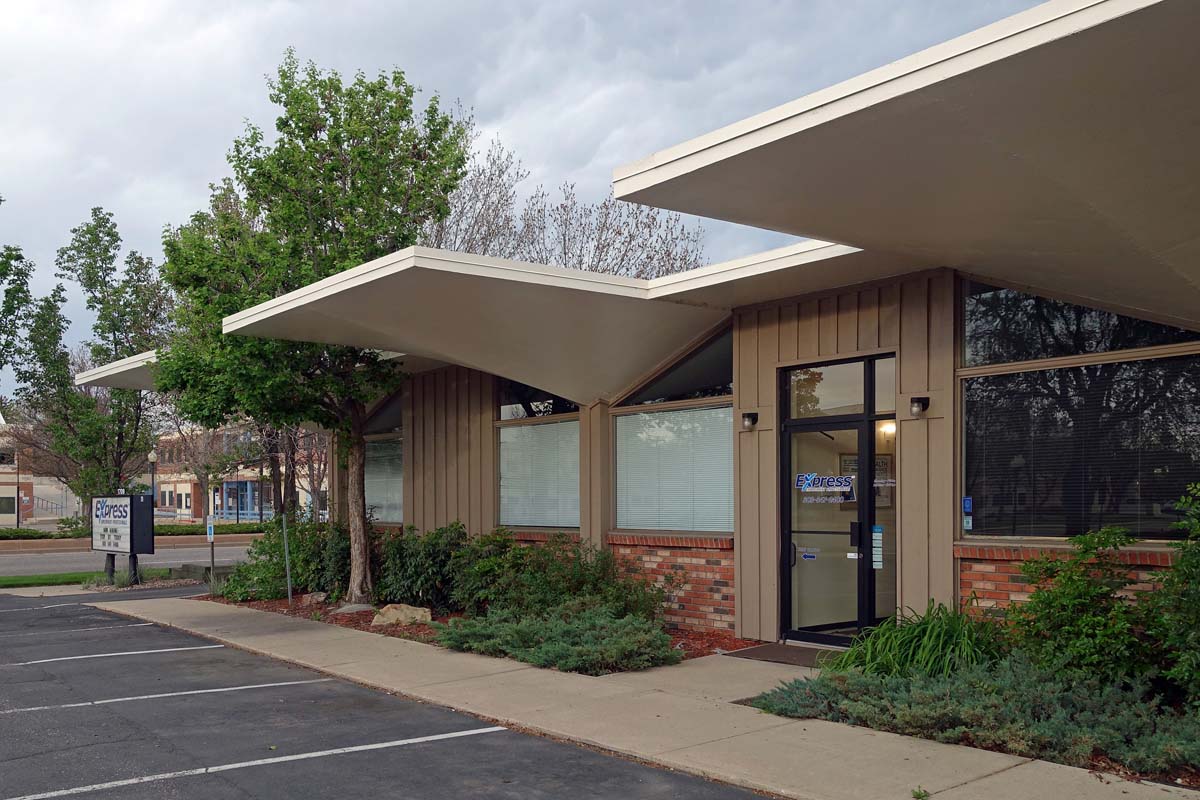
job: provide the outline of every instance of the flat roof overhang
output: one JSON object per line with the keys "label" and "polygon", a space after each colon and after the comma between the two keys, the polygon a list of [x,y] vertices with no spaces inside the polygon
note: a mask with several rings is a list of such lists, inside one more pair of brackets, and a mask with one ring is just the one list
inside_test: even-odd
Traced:
{"label": "flat roof overhang", "polygon": [[140,390],[154,390],[153,366],[156,361],[156,351],[148,351],[78,373],[75,377],[75,385],[80,386],[96,386]]}
{"label": "flat roof overhang", "polygon": [[921,262],[958,268],[986,279],[1186,327],[1200,328],[1200,155],[1200,49],[1195,44],[1200,5],[1192,0],[1056,0],[822,91],[661,152],[615,171],[614,190],[620,199],[914,258]]}
{"label": "flat roof overhang", "polygon": [[805,243],[650,281],[417,247],[386,256],[226,318],[224,333],[394,350],[481,370],[532,385],[583,404],[612,399],[729,318],[732,307],[780,297],[877,279],[914,270],[909,259],[865,253],[855,248],[819,242]]}

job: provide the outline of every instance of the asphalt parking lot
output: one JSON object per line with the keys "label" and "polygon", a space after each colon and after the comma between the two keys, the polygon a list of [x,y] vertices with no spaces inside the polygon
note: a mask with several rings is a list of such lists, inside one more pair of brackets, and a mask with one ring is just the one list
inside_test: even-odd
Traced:
{"label": "asphalt parking lot", "polygon": [[751,793],[567,744],[509,730],[441,707],[415,702],[223,646],[187,634],[96,610],[84,604],[96,596],[30,599],[0,594],[0,800],[70,797],[169,798],[456,798],[748,798]]}

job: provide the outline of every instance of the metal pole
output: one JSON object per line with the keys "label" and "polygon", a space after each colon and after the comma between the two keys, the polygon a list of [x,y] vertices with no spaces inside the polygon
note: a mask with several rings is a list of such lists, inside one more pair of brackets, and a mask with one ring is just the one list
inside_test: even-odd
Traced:
{"label": "metal pole", "polygon": [[289,545],[287,531],[287,513],[285,509],[282,519],[282,531],[284,548],[288,603],[290,608],[292,604],[292,584],[290,566],[290,558]]}
{"label": "metal pole", "polygon": [[107,553],[105,557],[105,569],[106,583],[109,585],[113,585],[115,578],[115,553]]}
{"label": "metal pole", "polygon": [[261,460],[259,464],[258,491],[258,509],[259,523],[262,524],[264,519],[263,486],[263,465]]}
{"label": "metal pole", "polygon": [[14,465],[16,472],[15,502],[16,508],[16,528],[20,530],[21,524],[22,508],[20,482],[20,458],[16,448],[14,448]]}
{"label": "metal pole", "polygon": [[138,561],[138,555],[131,553],[128,557],[128,566],[131,585],[138,585],[141,583],[139,574]]}
{"label": "metal pole", "polygon": [[241,482],[237,480],[236,485],[235,518],[235,523],[240,523],[240,509],[242,502],[242,489]]}

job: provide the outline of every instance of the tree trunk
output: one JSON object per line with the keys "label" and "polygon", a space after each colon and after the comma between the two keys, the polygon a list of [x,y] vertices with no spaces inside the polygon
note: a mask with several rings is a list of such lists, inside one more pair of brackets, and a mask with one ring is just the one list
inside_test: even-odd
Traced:
{"label": "tree trunk", "polygon": [[351,568],[347,598],[350,603],[370,603],[372,599],[372,582],[371,578],[369,530],[366,513],[364,472],[365,468],[365,440],[363,434],[365,418],[365,407],[362,403],[351,402],[349,412],[350,422],[348,438],[348,471],[347,490],[349,533],[351,549]]}

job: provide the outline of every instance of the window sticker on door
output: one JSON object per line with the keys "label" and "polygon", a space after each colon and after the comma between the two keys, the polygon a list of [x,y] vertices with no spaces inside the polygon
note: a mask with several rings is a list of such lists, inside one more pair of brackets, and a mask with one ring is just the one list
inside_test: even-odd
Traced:
{"label": "window sticker on door", "polygon": [[801,500],[805,503],[843,503],[855,501],[855,492],[854,488],[856,476],[852,475],[821,475],[815,472],[809,473],[797,473],[795,483],[795,489],[805,493],[822,495],[820,496],[806,496]]}

